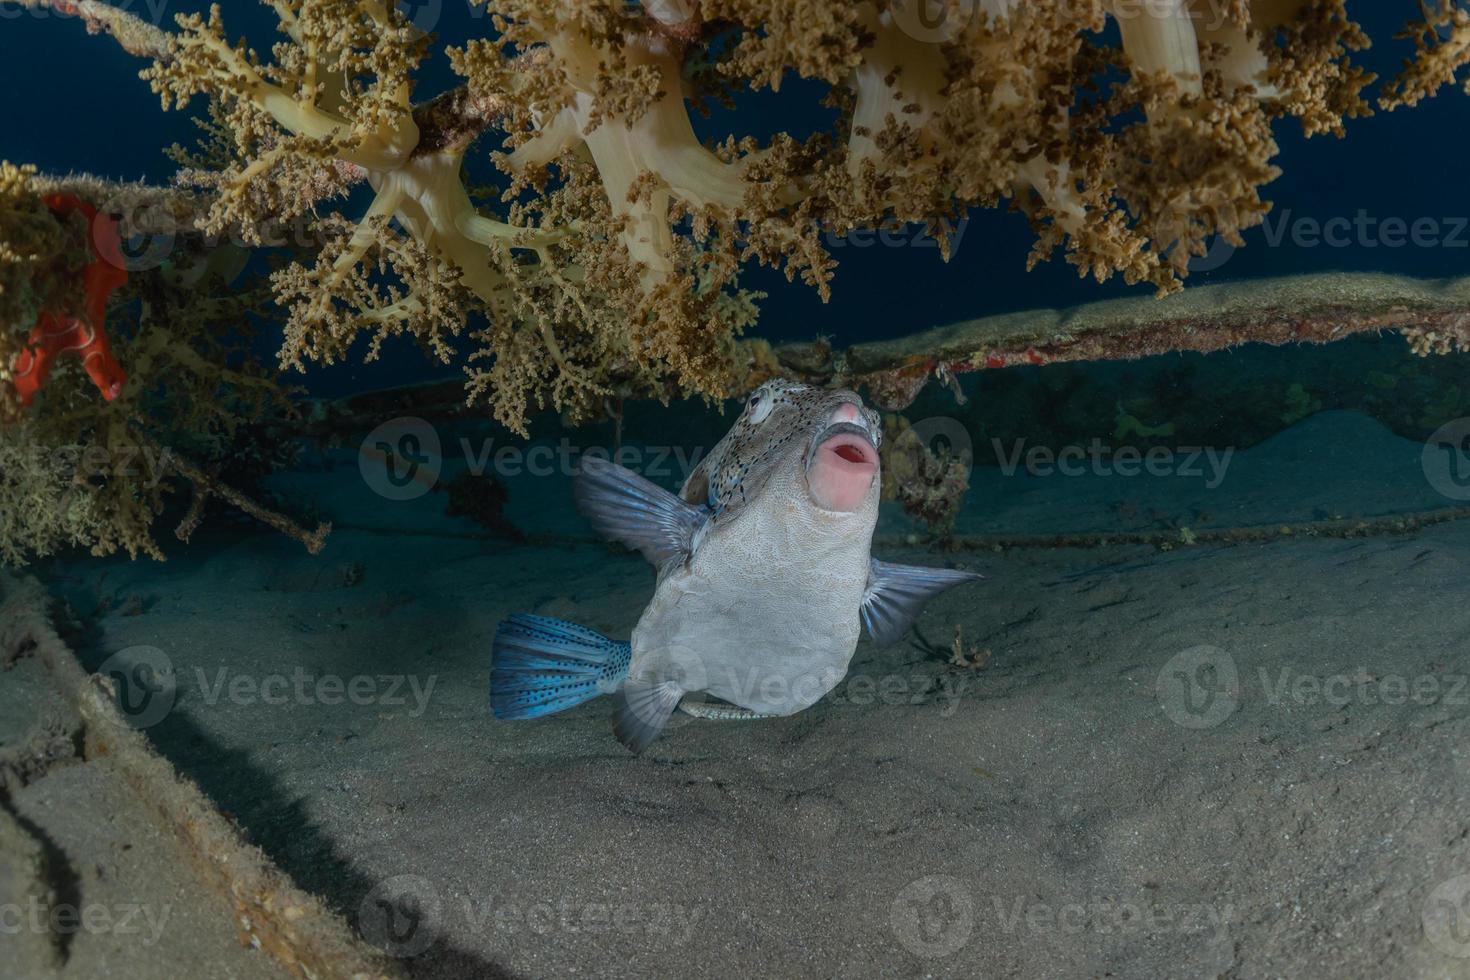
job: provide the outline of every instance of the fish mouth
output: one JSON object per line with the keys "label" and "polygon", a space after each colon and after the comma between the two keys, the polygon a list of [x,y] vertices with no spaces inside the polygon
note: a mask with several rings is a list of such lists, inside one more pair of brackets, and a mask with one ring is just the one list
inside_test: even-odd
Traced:
{"label": "fish mouth", "polygon": [[819,433],[808,456],[806,470],[809,487],[813,498],[823,509],[840,512],[853,512],[864,502],[878,470],[879,456],[873,435],[867,428],[852,422],[843,421],[831,425]]}

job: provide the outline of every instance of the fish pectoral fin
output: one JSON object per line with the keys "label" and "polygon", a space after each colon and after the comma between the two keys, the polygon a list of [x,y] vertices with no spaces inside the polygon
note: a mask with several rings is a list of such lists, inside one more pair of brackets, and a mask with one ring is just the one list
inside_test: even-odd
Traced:
{"label": "fish pectoral fin", "polygon": [[926,602],[940,593],[956,585],[984,578],[977,573],[958,570],[912,566],[890,563],[870,557],[870,573],[861,609],[862,618],[874,642],[883,647],[901,639],[913,625]]}
{"label": "fish pectoral fin", "polygon": [[616,738],[635,754],[639,754],[658,737],[685,692],[674,682],[651,679],[630,679],[624,683],[615,696],[613,730]]}
{"label": "fish pectoral fin", "polygon": [[690,504],[624,467],[597,457],[584,457],[573,485],[573,495],[577,507],[599,533],[641,553],[660,571],[668,565],[685,561],[693,552],[697,534],[710,517],[708,508]]}

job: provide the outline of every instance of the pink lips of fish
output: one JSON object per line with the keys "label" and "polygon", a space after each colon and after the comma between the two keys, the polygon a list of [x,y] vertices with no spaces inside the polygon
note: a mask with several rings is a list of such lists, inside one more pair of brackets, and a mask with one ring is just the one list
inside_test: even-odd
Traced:
{"label": "pink lips of fish", "polygon": [[[839,512],[855,511],[866,498],[878,468],[878,454],[869,439],[853,431],[841,431],[818,444],[807,470],[808,484],[814,500],[823,509]],[[861,425],[859,407],[849,403],[839,407],[832,419],[833,426],[845,422]]]}

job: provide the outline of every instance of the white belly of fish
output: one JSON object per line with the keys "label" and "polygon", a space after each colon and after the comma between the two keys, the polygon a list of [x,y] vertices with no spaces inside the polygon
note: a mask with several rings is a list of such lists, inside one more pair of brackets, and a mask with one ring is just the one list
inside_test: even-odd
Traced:
{"label": "white belly of fish", "polygon": [[749,506],[729,525],[716,528],[703,540],[689,565],[665,575],[633,633],[630,674],[676,681],[686,692],[704,692],[762,714],[787,715],[811,706],[845,677],[860,634],[860,607],[867,582],[872,528],[876,518],[876,491],[871,506],[858,513],[829,514],[777,493],[766,496],[781,502],[769,507]]}

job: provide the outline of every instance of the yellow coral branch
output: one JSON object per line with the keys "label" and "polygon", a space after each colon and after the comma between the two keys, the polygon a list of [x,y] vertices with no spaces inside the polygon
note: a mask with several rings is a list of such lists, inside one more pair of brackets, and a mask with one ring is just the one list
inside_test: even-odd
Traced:
{"label": "yellow coral branch", "polygon": [[[1081,273],[1176,289],[1213,236],[1233,243],[1266,212],[1261,190],[1278,174],[1272,121],[1291,115],[1307,134],[1342,131],[1346,120],[1370,111],[1362,93],[1373,78],[1352,60],[1368,42],[1341,0],[984,0],[902,4],[884,0],[485,0],[495,31],[450,54],[466,85],[414,107],[413,79],[430,41],[387,0],[269,0],[287,40],[263,54],[227,41],[219,10],[183,17],[147,75],[168,104],[209,96],[213,142],[189,161],[188,181],[216,194],[204,228],[254,230],[286,216],[321,220],[332,244],[317,260],[282,271],[274,282],[291,315],[285,360],[340,357],[367,324],[372,357],[384,337],[403,331],[445,357],[449,340],[473,322],[472,383],[514,425],[530,405],[551,404],[577,415],[613,375],[651,380],[667,371],[692,390],[724,391],[734,373],[734,336],[755,314],[736,277],[747,263],[771,264],[827,293],[836,263],[822,233],[903,220],[939,227],[975,208],[1012,203],[1029,216],[1037,237],[1028,263],[1062,251]],[[810,138],[727,139],[711,150],[695,136],[690,105],[780,84],[788,72],[822,84],[836,121]],[[1470,14],[1452,0],[1435,0],[1411,32],[1417,56],[1382,99],[1385,106],[1407,105],[1460,78],[1470,59]],[[474,208],[460,172],[464,154],[492,128],[494,161],[511,177],[500,214]],[[356,227],[323,215],[325,203],[365,178],[380,195]],[[120,38],[132,22],[92,10]],[[913,19],[918,8],[947,15],[938,26]]]}

